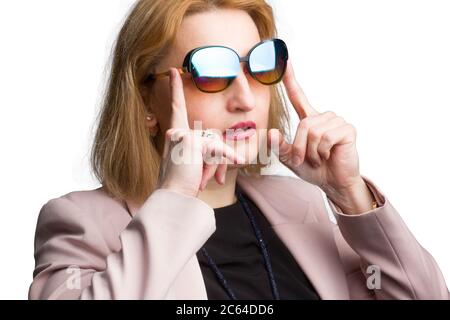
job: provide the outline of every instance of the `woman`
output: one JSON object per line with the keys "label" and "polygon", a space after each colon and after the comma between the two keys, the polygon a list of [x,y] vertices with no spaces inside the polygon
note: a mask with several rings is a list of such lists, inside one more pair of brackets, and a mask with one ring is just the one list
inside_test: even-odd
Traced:
{"label": "woman", "polygon": [[[92,167],[103,186],[95,190],[71,192],[45,204],[41,210],[36,230],[34,279],[29,292],[29,299],[395,299],[448,299],[448,291],[442,275],[432,256],[417,242],[393,207],[379,189],[359,172],[355,128],[331,112],[320,113],[309,104],[295,78],[286,43],[277,38],[272,9],[265,1],[213,0],[140,0],[132,9],[119,35],[115,48],[110,79],[92,151]],[[263,175],[266,162],[260,155],[267,145],[299,178]],[[284,87],[301,120],[292,143],[288,143],[287,116],[280,84]],[[338,224],[330,222],[320,189],[324,193]]]}

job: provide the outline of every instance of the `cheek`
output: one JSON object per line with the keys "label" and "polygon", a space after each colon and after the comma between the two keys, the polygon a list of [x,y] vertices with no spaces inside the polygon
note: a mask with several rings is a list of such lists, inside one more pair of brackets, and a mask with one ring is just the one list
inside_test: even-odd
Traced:
{"label": "cheek", "polygon": [[218,106],[222,103],[216,99],[214,95],[208,96],[198,90],[192,82],[191,80],[188,80],[188,84],[185,85],[184,90],[185,95],[186,105],[190,127],[194,129],[194,121],[201,121],[203,127],[198,129],[213,128],[219,128],[222,124],[218,119],[216,114],[211,110],[218,110]]}
{"label": "cheek", "polygon": [[195,128],[194,125],[196,121],[201,123],[202,128],[198,128],[198,123],[197,125],[197,129],[204,129],[208,126],[214,125],[214,119],[216,118],[211,112],[207,112],[209,108],[211,110],[211,105],[204,96],[199,97],[198,93],[191,94],[193,95],[187,94],[186,97],[186,107],[188,115],[189,126],[193,129]]}
{"label": "cheek", "polygon": [[268,125],[271,96],[270,88],[265,87],[264,89],[268,89],[266,90],[261,90],[260,94],[258,95],[257,102],[258,107],[257,109],[257,113],[258,121],[260,128],[267,128]]}

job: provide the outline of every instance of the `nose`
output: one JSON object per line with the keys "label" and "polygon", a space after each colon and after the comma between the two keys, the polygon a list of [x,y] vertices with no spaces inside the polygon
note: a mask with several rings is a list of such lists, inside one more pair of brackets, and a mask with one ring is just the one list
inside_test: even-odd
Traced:
{"label": "nose", "polygon": [[253,80],[254,80],[248,72],[247,67],[243,63],[238,75],[233,81],[227,91],[229,97],[227,100],[227,107],[228,111],[233,112],[240,111],[244,111],[248,112],[255,108],[255,101],[254,90],[252,90]]}

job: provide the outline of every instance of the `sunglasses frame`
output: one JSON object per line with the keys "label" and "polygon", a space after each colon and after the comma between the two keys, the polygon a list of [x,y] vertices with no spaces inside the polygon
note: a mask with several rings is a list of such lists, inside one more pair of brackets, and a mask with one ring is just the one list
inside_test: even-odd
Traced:
{"label": "sunglasses frame", "polygon": [[[263,83],[258,80],[250,68],[249,61],[251,55],[254,50],[261,45],[267,42],[275,42],[279,43],[284,49],[286,56],[286,63],[289,57],[288,51],[286,43],[282,40],[278,38],[273,38],[264,40],[258,43],[251,48],[246,56],[242,57],[233,49],[225,46],[215,45],[202,46],[197,48],[193,49],[187,53],[184,59],[182,68],[177,68],[180,74],[191,74],[191,78],[196,87],[201,91],[207,93],[214,93],[223,91],[229,87],[235,78],[231,78],[226,87],[220,90],[216,91],[205,91],[199,88],[192,75],[193,67],[191,60],[195,53],[199,51],[204,49],[217,47],[224,48],[228,49],[235,53],[239,60],[239,63],[245,62],[246,63],[245,67],[251,76],[260,83],[266,85],[272,85],[280,82],[284,75],[287,67],[287,62],[285,65],[282,72],[280,79],[271,83]],[[144,81],[146,83],[150,81],[170,76],[170,70],[164,72],[153,74],[149,74]]]}

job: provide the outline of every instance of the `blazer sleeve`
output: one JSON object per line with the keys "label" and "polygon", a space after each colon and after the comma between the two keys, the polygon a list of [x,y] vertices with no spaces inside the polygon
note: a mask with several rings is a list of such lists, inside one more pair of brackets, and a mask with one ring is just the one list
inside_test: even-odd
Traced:
{"label": "blazer sleeve", "polygon": [[150,196],[120,235],[121,248],[113,252],[109,249],[103,234],[101,225],[93,220],[89,212],[82,212],[73,201],[63,197],[50,200],[41,209],[38,220],[35,238],[35,255],[36,267],[34,273],[34,278],[29,290],[29,299],[162,299],[166,296],[171,284],[180,272],[215,230],[215,220],[213,210],[204,202],[199,199],[165,189],[158,189]]}
{"label": "blazer sleeve", "polygon": [[[334,216],[341,235],[349,246],[360,256],[360,271],[365,275],[361,278],[365,280],[372,273],[367,271],[368,266],[373,266],[380,271],[380,289],[373,289],[376,299],[449,299],[449,293],[443,276],[436,262],[429,252],[420,245],[390,202],[372,181],[364,177],[365,182],[378,202],[379,207],[364,213],[355,215],[345,215],[339,207],[327,198]],[[344,241],[335,241],[338,245]],[[341,252],[346,250],[340,248]]]}

